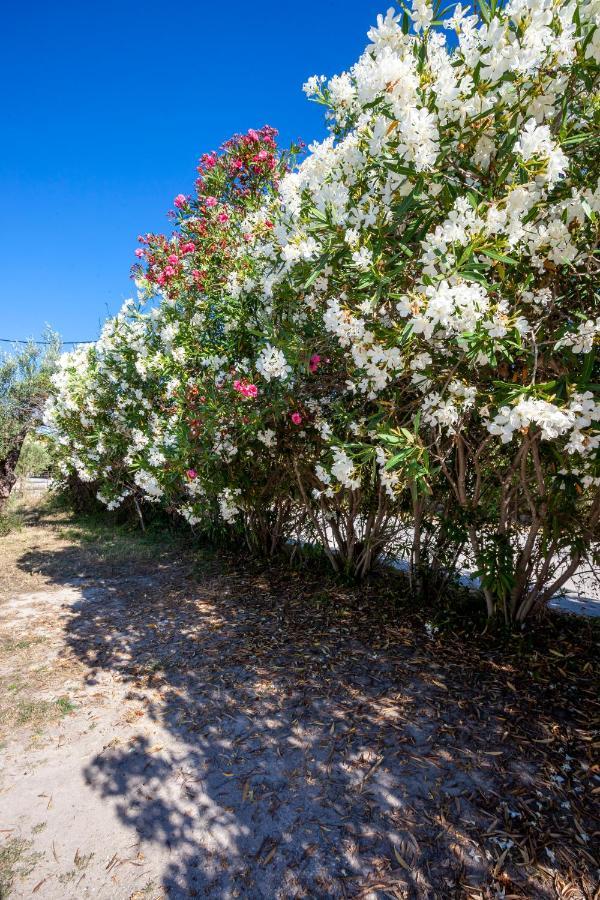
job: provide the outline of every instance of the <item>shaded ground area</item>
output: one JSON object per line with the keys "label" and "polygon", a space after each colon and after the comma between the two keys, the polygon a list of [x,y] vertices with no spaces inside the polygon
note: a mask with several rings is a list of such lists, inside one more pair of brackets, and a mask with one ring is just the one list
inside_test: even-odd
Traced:
{"label": "shaded ground area", "polygon": [[465,642],[450,634],[429,637],[422,616],[393,606],[401,584],[376,581],[357,590],[334,584],[316,571],[262,570],[204,551],[193,556],[170,538],[119,534],[40,508],[21,530],[0,539],[0,727],[4,726],[0,799],[0,896],[127,898],[242,897],[593,898],[596,890],[598,827],[592,815],[600,790],[592,727],[596,708],[594,624],[565,621],[542,627],[530,654],[517,642],[508,649],[492,637]]}

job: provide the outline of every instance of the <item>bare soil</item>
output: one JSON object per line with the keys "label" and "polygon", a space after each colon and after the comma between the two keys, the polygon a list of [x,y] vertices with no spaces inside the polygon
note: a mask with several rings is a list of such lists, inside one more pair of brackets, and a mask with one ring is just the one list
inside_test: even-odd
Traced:
{"label": "bare soil", "polygon": [[467,637],[450,632],[428,637],[421,614],[394,606],[396,587],[376,582],[355,589],[334,583],[318,571],[253,567],[237,558],[191,548],[172,535],[141,535],[79,519],[39,501],[18,511],[21,527],[0,538],[0,897],[26,898],[262,898],[598,898],[598,822],[593,818],[600,787],[593,725],[598,631],[591,622],[542,625],[534,643],[503,643],[490,636]]}

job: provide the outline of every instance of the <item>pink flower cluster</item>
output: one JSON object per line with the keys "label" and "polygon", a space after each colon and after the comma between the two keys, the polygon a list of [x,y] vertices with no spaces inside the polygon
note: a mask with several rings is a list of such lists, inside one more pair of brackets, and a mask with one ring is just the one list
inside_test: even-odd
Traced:
{"label": "pink flower cluster", "polygon": [[[196,195],[180,193],[175,196],[168,217],[176,222],[177,231],[171,237],[151,233],[137,237],[140,245],[135,251],[136,262],[132,269],[132,277],[144,276],[149,285],[157,287],[170,298],[178,291],[193,290],[203,292],[211,289],[210,279],[214,258],[228,252],[228,242],[236,236],[232,226],[246,210],[246,202],[249,197],[262,195],[266,188],[277,183],[278,160],[276,139],[277,131],[269,126],[258,129],[251,129],[244,135],[237,134],[223,144],[219,150],[203,154],[197,164]],[[253,386],[244,384],[243,390],[237,389],[246,399],[255,396]],[[268,221],[261,224],[260,232],[273,228],[273,223]],[[256,236],[248,233],[243,239],[250,243]],[[217,282],[219,277],[217,262]]]}
{"label": "pink flower cluster", "polygon": [[236,379],[233,383],[233,389],[246,398],[256,398],[258,394],[258,389],[256,385],[243,380]]}
{"label": "pink flower cluster", "polygon": [[276,160],[273,153],[263,149],[253,156],[251,160],[251,163],[256,170],[262,168],[268,171],[275,169],[276,164]]}
{"label": "pink flower cluster", "polygon": [[215,150],[210,152],[202,155],[199,166],[198,167],[198,171],[209,170],[215,167],[218,161],[218,156]]}

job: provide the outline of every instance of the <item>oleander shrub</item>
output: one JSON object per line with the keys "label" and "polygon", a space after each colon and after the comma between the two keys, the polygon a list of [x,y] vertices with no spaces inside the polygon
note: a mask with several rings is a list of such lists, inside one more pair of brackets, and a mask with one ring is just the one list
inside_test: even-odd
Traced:
{"label": "oleander shrub", "polygon": [[79,479],[97,484],[99,498],[111,509],[133,502],[140,511],[142,502],[159,504],[185,518],[195,528],[215,532],[236,524],[251,547],[271,554],[278,548],[295,513],[283,472],[289,462],[269,453],[270,432],[262,433],[259,392],[253,381],[258,326],[256,303],[240,289],[254,280],[256,264],[247,251],[249,226],[256,235],[273,227],[262,211],[266,196],[274,192],[295,151],[279,153],[275,140],[276,132],[268,126],[228,140],[219,151],[202,155],[194,196],[177,195],[172,216],[175,225],[171,235],[149,234],[141,236],[134,273],[140,299],[126,302],[117,317],[107,322],[96,345],[65,355],[55,380],[56,392],[47,409],[47,422],[56,432],[64,478],[74,469]]}
{"label": "oleander shrub", "polygon": [[[280,186],[282,212],[273,239],[255,250],[271,261],[263,283],[274,309],[269,341],[295,363],[306,344],[335,367],[337,393],[327,396],[339,413],[326,413],[333,430],[321,452],[326,463],[317,473],[320,492],[349,493],[375,452],[397,498],[410,492],[412,508],[412,563],[418,569],[423,563],[422,540],[454,546],[449,554],[479,572],[489,614],[502,607],[507,617],[520,619],[551,596],[595,549],[600,515],[598,365],[596,354],[600,324],[597,288],[598,184],[598,5],[514,2],[501,6],[482,4],[475,15],[457,6],[439,29],[439,7],[418,2],[407,12],[380,17],[363,56],[349,71],[330,79],[312,78],[306,92],[325,106],[332,132]],[[348,463],[340,472],[329,464],[335,452]]]}
{"label": "oleander shrub", "polygon": [[217,532],[225,525],[259,552],[274,552],[286,537],[319,542],[336,570],[363,576],[387,553],[405,555],[414,597],[442,591],[461,570],[476,571],[488,614],[520,620],[541,607],[584,563],[597,560],[600,516],[600,401],[598,265],[600,3],[527,0],[477,5],[475,10],[417,0],[410,7],[378,17],[361,58],[346,73],[309,79],[304,91],[325,109],[330,135],[309,148],[300,164],[276,150],[272,128],[249,132],[201,159],[196,195],[176,197],[174,234],[142,237],[136,276],[140,298],[110,324],[96,347],[64,359],[49,417],[63,446],[64,473],[75,468],[100,482],[100,496],[111,506],[133,494],[178,510],[191,524]]}

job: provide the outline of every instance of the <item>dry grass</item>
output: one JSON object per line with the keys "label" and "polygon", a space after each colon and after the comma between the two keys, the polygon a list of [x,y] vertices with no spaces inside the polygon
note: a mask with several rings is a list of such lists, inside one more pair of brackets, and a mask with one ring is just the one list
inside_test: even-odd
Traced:
{"label": "dry grass", "polygon": [[31,851],[32,841],[9,837],[0,847],[0,898],[8,897],[17,878],[24,878],[32,872],[40,858],[41,854]]}
{"label": "dry grass", "polygon": [[[106,518],[80,517],[63,508],[51,494],[33,496],[13,496],[3,522],[11,524],[4,532],[0,522],[0,609],[17,595],[31,595],[34,605],[36,592],[56,588],[56,579],[67,580],[103,575],[112,576],[115,572],[147,566],[151,569],[172,551],[176,539],[157,533],[142,534],[126,527],[114,528]],[[6,606],[0,616],[0,747],[15,730],[25,730],[38,738],[48,726],[74,710],[74,706],[61,688],[69,675],[76,677],[81,673],[77,660],[67,659],[59,652],[57,641],[61,638],[52,615],[37,619],[34,632],[29,619],[15,622],[10,610]],[[47,565],[49,559],[57,561]]]}
{"label": "dry grass", "polygon": [[24,681],[19,679],[20,667],[15,663],[13,671],[8,673],[8,677],[0,678],[0,744],[17,729],[26,728],[39,735],[46,726],[73,712],[75,707],[68,696],[61,696],[51,699],[39,699],[39,693],[47,689],[50,673],[45,669],[41,669],[34,678]]}

